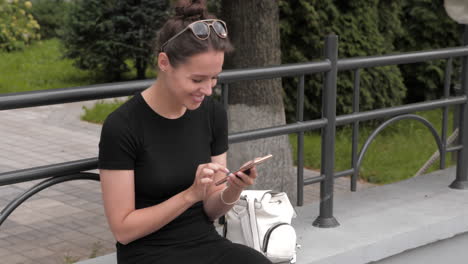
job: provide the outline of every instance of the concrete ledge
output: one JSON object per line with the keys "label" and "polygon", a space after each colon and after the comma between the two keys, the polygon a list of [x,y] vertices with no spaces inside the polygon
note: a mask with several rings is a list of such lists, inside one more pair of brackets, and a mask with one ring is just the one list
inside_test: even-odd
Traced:
{"label": "concrete ledge", "polygon": [[298,243],[303,246],[298,252],[298,263],[303,264],[347,263],[351,264],[366,263],[383,259],[387,257],[468,231],[468,190],[455,190],[447,187],[455,178],[455,168],[444,170],[414,178],[394,184],[367,189],[359,192],[335,196],[335,217],[341,225],[336,228],[324,229],[313,227],[312,222],[317,217],[319,210],[319,202],[296,209],[299,216],[294,223],[298,235]]}
{"label": "concrete ledge", "polygon": [[[394,255],[463,233],[468,232],[468,190],[457,190],[451,189],[447,186],[455,179],[455,167],[421,176],[393,184],[366,189],[355,193],[340,194],[335,197],[335,216],[341,226],[335,228],[316,228],[311,225],[319,213],[319,202],[297,208],[298,217],[293,221],[298,237],[298,242],[302,247],[298,251],[297,264],[330,264],[335,263],[362,264],[380,260]],[[105,256],[80,262],[78,264],[116,264],[115,254]]]}
{"label": "concrete ledge", "polygon": [[111,253],[113,254],[110,254],[87,260],[78,262],[75,264],[116,264],[117,262],[115,253]]}

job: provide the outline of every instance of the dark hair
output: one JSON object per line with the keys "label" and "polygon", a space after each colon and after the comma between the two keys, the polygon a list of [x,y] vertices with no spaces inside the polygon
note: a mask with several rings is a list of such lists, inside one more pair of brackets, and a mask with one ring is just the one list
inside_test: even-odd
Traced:
{"label": "dark hair", "polygon": [[[167,55],[172,66],[174,67],[185,62],[191,56],[210,50],[230,52],[234,49],[228,38],[220,38],[212,31],[208,40],[198,40],[189,29],[179,36],[164,46],[164,51]],[[191,23],[198,20],[209,19],[217,18],[216,17],[208,13],[205,0],[186,0],[184,1],[178,1],[175,6],[175,15],[166,22],[159,31],[156,40],[155,52],[158,54],[162,45],[172,37],[181,31]]]}

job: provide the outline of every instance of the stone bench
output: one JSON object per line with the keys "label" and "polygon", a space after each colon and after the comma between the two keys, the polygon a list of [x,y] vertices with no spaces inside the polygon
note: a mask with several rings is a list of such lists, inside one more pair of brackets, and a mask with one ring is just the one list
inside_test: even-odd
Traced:
{"label": "stone bench", "polygon": [[[443,240],[468,231],[468,191],[450,189],[448,186],[455,177],[455,167],[420,176],[396,183],[367,189],[352,193],[342,193],[335,196],[334,214],[341,226],[334,228],[313,228],[312,223],[318,214],[320,203],[317,202],[296,208],[298,216],[293,222],[298,236],[298,242],[301,246],[297,254],[297,264],[304,264],[347,263],[352,264],[362,264],[380,260],[400,253],[407,250],[417,248],[439,240]],[[105,256],[80,262],[78,264],[116,264],[115,254]]]}
{"label": "stone bench", "polygon": [[77,264],[117,264],[116,255],[117,254],[113,253],[107,255],[98,257],[91,259],[86,260],[75,263]]}

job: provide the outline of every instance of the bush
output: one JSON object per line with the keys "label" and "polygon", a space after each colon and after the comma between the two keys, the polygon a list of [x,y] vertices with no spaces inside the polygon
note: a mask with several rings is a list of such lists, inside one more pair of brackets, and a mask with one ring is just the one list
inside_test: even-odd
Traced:
{"label": "bush", "polygon": [[69,5],[69,2],[65,0],[33,0],[32,3],[33,3],[31,11],[34,17],[38,22],[41,26],[40,33],[43,39],[47,39],[55,37],[58,37],[62,26],[64,25],[67,14],[67,9]]}
{"label": "bush", "polygon": [[10,1],[0,0],[0,50],[7,51],[20,50],[33,41],[40,39],[40,35],[38,32],[40,28],[38,23],[30,12],[32,5],[31,1],[16,0]]}
{"label": "bush", "polygon": [[[402,13],[401,20],[405,27],[405,33],[398,37],[395,41],[397,51],[410,51],[429,50],[459,46],[461,45],[462,27],[463,26],[459,25],[448,16],[440,0],[405,0],[402,6]],[[446,64],[445,60],[436,60],[425,63],[402,65],[400,67],[404,77],[405,84],[408,88],[408,93],[407,102],[413,102],[438,98],[443,95],[444,73]],[[458,73],[460,65],[460,60],[454,60],[454,73]]]}
{"label": "bush", "polygon": [[124,61],[130,58],[137,69],[139,79],[145,78],[145,71],[148,65],[152,63],[153,53],[153,40],[158,29],[166,19],[168,5],[168,1],[144,0],[139,1],[129,0],[82,0],[73,2],[70,8],[70,14],[67,19],[62,36],[65,49],[65,57],[75,59],[75,65],[81,69],[93,70],[103,73],[109,81],[117,81],[121,79],[121,74],[129,70],[129,66]]}
{"label": "bush", "polygon": [[[309,62],[322,55],[324,37],[331,33],[339,35],[339,58],[386,54],[393,50],[393,38],[402,32],[399,20],[400,1],[370,1],[366,0],[346,1],[318,0],[302,1],[280,1],[280,7],[282,59],[283,63]],[[398,66],[385,66],[387,67],[372,68],[361,71],[360,106],[361,111],[397,105],[401,104],[407,92]],[[305,107],[304,116],[305,120],[319,118],[321,113],[322,90],[323,84],[321,75],[316,74],[306,77],[305,88]],[[340,72],[338,76],[338,83],[337,114],[343,114],[352,112],[353,84],[353,72]],[[285,92],[286,110],[288,121],[295,120],[295,107],[297,80],[285,79],[283,85]]]}

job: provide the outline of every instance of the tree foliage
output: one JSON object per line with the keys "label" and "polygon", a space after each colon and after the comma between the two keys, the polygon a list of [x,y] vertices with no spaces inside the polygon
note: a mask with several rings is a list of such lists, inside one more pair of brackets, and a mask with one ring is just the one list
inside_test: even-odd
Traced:
{"label": "tree foliage", "polygon": [[167,14],[168,2],[161,0],[79,0],[72,5],[62,37],[65,49],[65,56],[75,60],[75,65],[82,69],[89,69],[101,72],[110,80],[119,80],[122,73],[130,70],[125,60],[131,60],[137,70],[138,78],[145,78],[144,74],[148,65],[152,63],[153,43],[157,31],[166,19]]}
{"label": "tree foliage", "polygon": [[0,51],[8,51],[20,50],[24,48],[34,40],[40,39],[39,29],[40,27],[38,23],[34,18],[31,12],[32,3],[30,1],[16,0],[10,1],[0,0]]}
{"label": "tree foliage", "polygon": [[[428,50],[460,46],[461,26],[451,20],[446,13],[441,0],[396,0],[392,1],[376,0],[355,0],[351,1],[341,0],[305,0],[291,1],[281,0],[280,6],[282,53],[282,63],[307,62],[321,57],[324,37],[332,32],[339,36],[339,58],[370,56],[411,51]],[[415,64],[372,68],[359,71],[361,75],[360,111],[397,105],[403,102],[410,103],[440,97],[443,91],[445,60],[441,60]],[[322,83],[321,76],[313,75],[306,78],[305,118],[318,118],[321,112],[321,95]],[[338,114],[351,113],[352,106],[353,72],[340,72],[338,76],[338,91],[337,108]],[[294,120],[297,80],[285,80],[285,98],[289,120]],[[455,61],[455,66],[459,65],[459,61]]]}
{"label": "tree foliage", "polygon": [[[401,21],[405,26],[405,30],[404,34],[399,35],[395,42],[395,49],[399,51],[407,51],[430,50],[451,47],[460,46],[462,27],[452,20],[450,18],[443,7],[443,1],[439,0],[403,0]],[[424,63],[404,65],[400,65],[408,91],[407,101],[411,102],[439,98],[443,94],[444,72],[446,63],[445,60],[437,60]],[[454,73],[458,71],[460,63],[457,59]]]}
{"label": "tree foliage", "polygon": [[47,39],[55,37],[58,37],[60,29],[65,22],[66,17],[67,13],[67,9],[70,4],[68,0],[32,0],[32,7],[31,12],[34,17],[38,22],[41,27],[40,29],[41,39]]}
{"label": "tree foliage", "polygon": [[[393,49],[392,40],[402,30],[398,18],[398,11],[399,1],[388,2],[375,0],[365,1],[299,0],[301,1],[280,1],[283,63],[311,61],[320,57],[322,53],[324,37],[331,33],[337,34],[339,38],[339,58],[367,56],[385,54]],[[384,67],[372,68],[360,71],[360,110],[367,110],[401,104],[406,94],[406,90],[400,70],[397,66],[388,66]],[[321,98],[323,83],[320,75],[316,74],[306,77],[305,102],[305,120],[319,117],[321,113]],[[352,111],[353,87],[353,72],[339,72],[338,79],[338,87],[337,114],[349,113]],[[293,120],[297,82],[293,80],[285,80],[286,101],[288,106],[287,111],[289,118]],[[390,20],[394,23],[386,23]]]}

